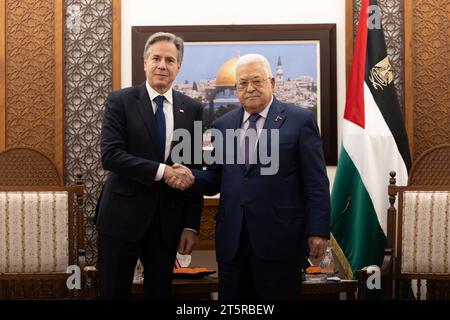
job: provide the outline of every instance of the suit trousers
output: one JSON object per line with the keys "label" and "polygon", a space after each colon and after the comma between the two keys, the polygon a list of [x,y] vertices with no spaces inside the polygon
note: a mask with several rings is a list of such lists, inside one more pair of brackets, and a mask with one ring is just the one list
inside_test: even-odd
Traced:
{"label": "suit trousers", "polygon": [[158,210],[144,239],[138,242],[128,242],[120,238],[99,234],[98,241],[98,255],[100,290],[100,299],[130,299],[135,268],[138,258],[140,258],[144,267],[144,299],[171,299],[172,276],[177,247],[169,247],[162,238],[160,221],[159,216],[159,210]]}
{"label": "suit trousers", "polygon": [[301,265],[300,260],[268,260],[257,257],[253,251],[244,214],[243,224],[241,232],[239,248],[233,260],[224,262],[219,261],[219,300],[229,300],[238,299],[242,300],[257,299],[267,299],[274,300],[281,299],[286,300],[299,298],[301,282]]}

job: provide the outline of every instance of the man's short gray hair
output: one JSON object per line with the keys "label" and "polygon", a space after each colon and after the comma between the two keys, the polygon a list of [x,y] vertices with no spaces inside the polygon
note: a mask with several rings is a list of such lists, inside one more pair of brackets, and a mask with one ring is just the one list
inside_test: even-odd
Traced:
{"label": "man's short gray hair", "polygon": [[181,65],[183,59],[184,47],[184,43],[183,39],[171,33],[165,32],[157,32],[150,36],[146,41],[143,53],[144,61],[147,57],[152,45],[157,42],[161,41],[165,41],[170,42],[174,44],[177,50],[177,56],[178,64]]}
{"label": "man's short gray hair", "polygon": [[266,57],[260,54],[247,54],[242,56],[237,60],[236,65],[236,71],[240,66],[244,65],[253,64],[258,64],[262,66],[266,73],[268,77],[273,77],[270,64]]}

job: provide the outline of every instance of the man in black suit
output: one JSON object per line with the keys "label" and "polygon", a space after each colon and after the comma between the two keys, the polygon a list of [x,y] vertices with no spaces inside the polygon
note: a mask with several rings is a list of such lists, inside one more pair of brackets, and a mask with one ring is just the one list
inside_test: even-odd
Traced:
{"label": "man in black suit", "polygon": [[191,252],[195,243],[200,221],[202,206],[202,198],[200,194],[185,192],[170,188],[163,182],[174,175],[183,179],[184,171],[172,168],[171,152],[173,131],[180,128],[188,130],[193,138],[194,121],[202,121],[202,107],[200,103],[172,89],[172,84],[178,73],[182,62],[184,45],[182,39],[170,33],[155,33],[147,40],[144,51],[144,68],[146,75],[146,83],[110,93],[108,97],[102,125],[101,146],[102,166],[110,172],[97,205],[98,255],[100,278],[100,296],[105,299],[121,299],[130,297],[135,266],[138,258],[143,262],[145,272],[144,289],[145,297],[151,299],[170,299],[172,273],[177,250],[184,255]]}

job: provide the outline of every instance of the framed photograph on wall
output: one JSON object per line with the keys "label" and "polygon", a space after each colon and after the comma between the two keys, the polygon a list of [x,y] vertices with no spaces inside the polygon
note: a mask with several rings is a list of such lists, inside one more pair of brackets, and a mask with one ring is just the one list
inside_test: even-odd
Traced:
{"label": "framed photograph on wall", "polygon": [[[204,130],[208,129],[213,121],[225,113],[240,106],[235,87],[234,65],[239,56],[249,53],[258,53],[263,55],[269,60],[276,83],[274,94],[279,100],[312,110],[316,115],[323,142],[324,154],[327,165],[337,165],[337,117],[336,68],[336,24],[293,24],[289,25],[224,25],[202,26],[132,26],[132,84],[136,85],[145,81],[145,75],[143,69],[143,50],[146,39],[153,33],[163,31],[175,33],[183,38],[185,42],[184,57],[180,72],[174,83],[174,88],[202,102],[204,106]],[[204,146],[208,145],[207,133],[204,137]]]}

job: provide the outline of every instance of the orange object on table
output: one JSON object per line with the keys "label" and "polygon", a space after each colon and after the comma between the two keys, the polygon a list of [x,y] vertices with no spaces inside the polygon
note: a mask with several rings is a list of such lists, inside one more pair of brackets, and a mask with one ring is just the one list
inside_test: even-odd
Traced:
{"label": "orange object on table", "polygon": [[174,268],[173,272],[175,273],[190,274],[194,274],[203,272],[207,272],[211,271],[204,267],[181,267],[177,268]]}
{"label": "orange object on table", "polygon": [[322,272],[322,269],[318,266],[311,266],[307,268],[306,268],[305,272],[308,274],[317,274]]}

